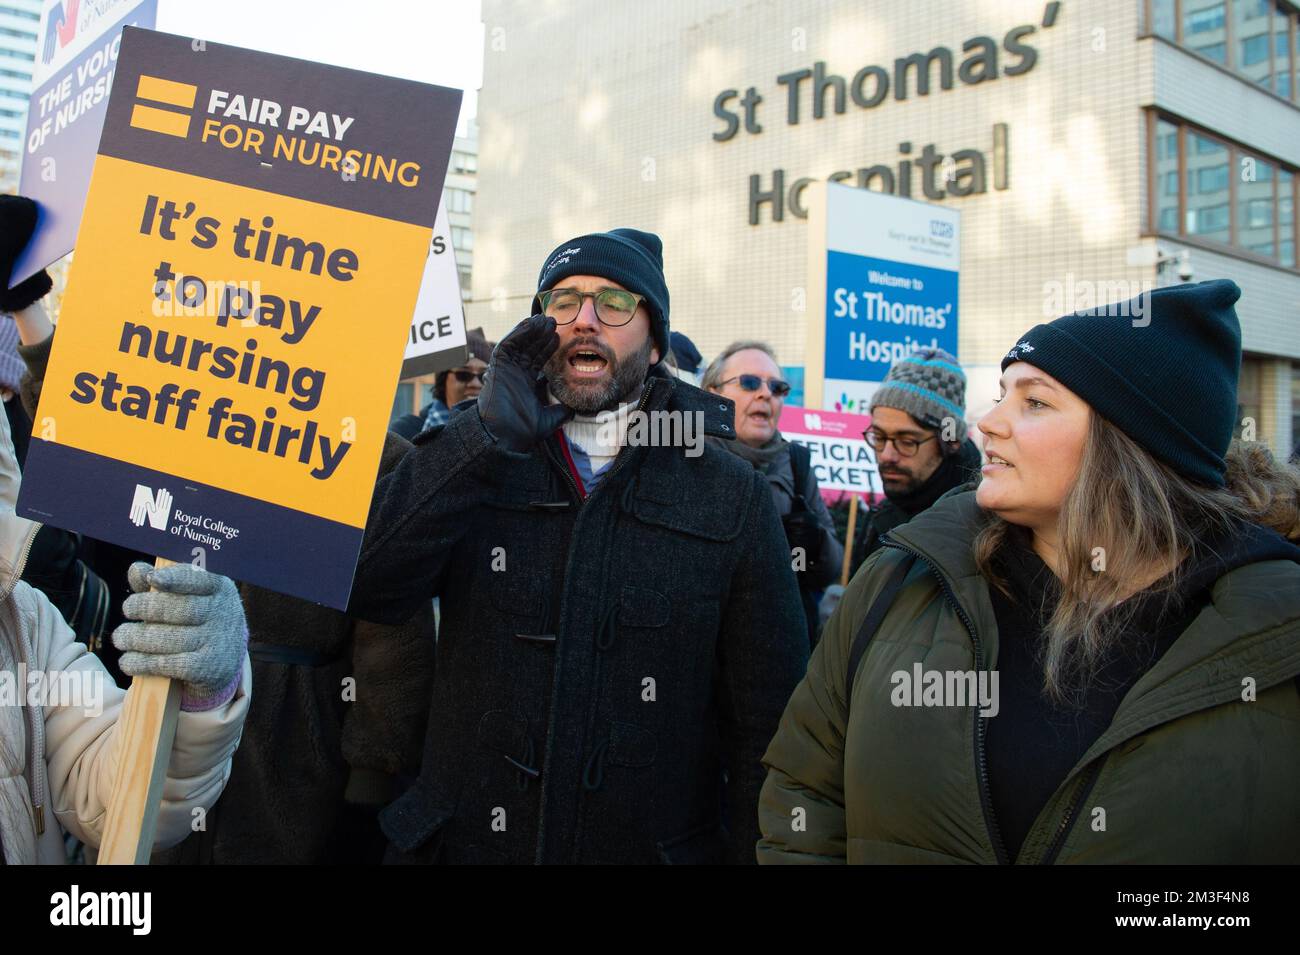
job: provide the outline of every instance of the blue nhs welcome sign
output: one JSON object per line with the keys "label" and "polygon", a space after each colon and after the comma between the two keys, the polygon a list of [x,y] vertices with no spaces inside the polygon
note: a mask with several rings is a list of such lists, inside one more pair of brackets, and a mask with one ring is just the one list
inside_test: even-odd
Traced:
{"label": "blue nhs welcome sign", "polygon": [[938,347],[958,356],[960,213],[945,207],[831,183],[827,187],[826,214],[823,408],[864,414],[870,398],[895,361],[919,347]]}

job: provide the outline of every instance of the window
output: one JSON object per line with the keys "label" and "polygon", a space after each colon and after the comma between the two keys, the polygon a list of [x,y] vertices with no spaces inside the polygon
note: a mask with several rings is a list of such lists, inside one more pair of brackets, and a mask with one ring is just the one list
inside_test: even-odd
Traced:
{"label": "window", "polygon": [[1238,241],[1249,250],[1270,258],[1275,256],[1273,236],[1274,216],[1274,166],[1258,157],[1244,156],[1240,164],[1240,176],[1237,185]]}
{"label": "window", "polygon": [[458,151],[453,151],[452,158],[452,168],[455,173],[472,173],[476,172],[476,155]]}
{"label": "window", "polygon": [[1245,79],[1292,102],[1300,103],[1300,85],[1297,81],[1297,72],[1300,68],[1300,52],[1296,48],[1300,17],[1300,0],[1140,0],[1148,10],[1147,30],[1228,68]]}
{"label": "window", "polygon": [[1226,21],[1224,0],[1181,0],[1183,20],[1182,26],[1183,44],[1189,48],[1220,63],[1226,64]]}
{"label": "window", "polygon": [[453,247],[458,250],[469,251],[473,251],[473,240],[472,233],[469,229],[458,227],[452,227],[451,231]]}
{"label": "window", "polygon": [[1279,8],[1273,19],[1273,34],[1275,55],[1273,60],[1274,90],[1278,95],[1288,99],[1293,97],[1293,78],[1295,67],[1291,53],[1294,32],[1291,28],[1294,17],[1289,17]]}
{"label": "window", "polygon": [[1297,267],[1296,254],[1296,225],[1295,210],[1296,176],[1291,172],[1282,168],[1278,173],[1278,206],[1277,217],[1279,228],[1279,260],[1282,265],[1293,268]]}
{"label": "window", "polygon": [[0,76],[30,81],[32,77],[30,73],[21,72],[8,69],[0,68]]}
{"label": "window", "polygon": [[1194,190],[1189,187],[1189,193],[1212,194],[1226,190],[1228,186],[1228,169],[1226,165],[1220,165],[1197,170],[1196,186]]}
{"label": "window", "polygon": [[16,130],[0,128],[0,137],[15,139],[22,139],[22,133]]}
{"label": "window", "polygon": [[40,15],[37,13],[4,5],[0,5],[0,14],[7,14],[15,17],[39,22]]}
{"label": "window", "polygon": [[418,413],[419,409],[415,407],[416,397],[416,390],[414,384],[409,382],[400,382],[397,387],[390,419],[390,424],[406,414]]}
{"label": "window", "polygon": [[1221,31],[1225,23],[1223,3],[1212,0],[1207,6],[1203,0],[1186,0],[1187,9],[1185,13],[1184,30],[1185,34],[1191,34]]}
{"label": "window", "polygon": [[[1266,34],[1247,37],[1242,42],[1242,50],[1240,62],[1242,66],[1247,67],[1253,66],[1263,63],[1267,67],[1269,55],[1268,40],[1268,35]],[[1267,69],[1264,69],[1262,77],[1258,80],[1264,85],[1268,85],[1267,76]]]}
{"label": "window", "polygon": [[0,49],[0,56],[2,56],[34,63],[34,54],[28,53],[22,51],[7,49]]}
{"label": "window", "polygon": [[457,269],[458,273],[460,287],[463,294],[468,296],[471,290],[472,270],[470,266],[464,266],[458,265]]}
{"label": "window", "polygon": [[1150,206],[1148,212],[1153,231],[1177,237],[1196,237],[1239,249],[1289,269],[1297,269],[1297,223],[1295,213],[1298,184],[1297,170],[1173,118],[1157,114],[1151,128]]}
{"label": "window", "polygon": [[1178,178],[1178,127],[1172,123],[1162,120],[1157,123],[1157,176],[1158,190],[1156,198],[1156,213],[1159,231],[1177,232],[1179,199]]}
{"label": "window", "polygon": [[444,205],[448,212],[463,213],[469,214],[472,210],[472,194],[465,190],[457,189],[445,189],[444,194]]}
{"label": "window", "polygon": [[1176,0],[1151,0],[1152,32],[1171,40],[1176,40],[1176,25],[1177,21]]}
{"label": "window", "polygon": [[1235,66],[1237,72],[1266,88],[1271,88],[1270,38],[1271,0],[1233,0],[1233,30],[1236,47]]}
{"label": "window", "polygon": [[37,37],[36,33],[31,33],[6,27],[0,27],[0,35],[16,37],[24,40],[35,41]]}
{"label": "window", "polygon": [[1184,228],[1187,233],[1226,243],[1230,241],[1228,208],[1229,188],[1229,149],[1217,141],[1190,131],[1188,135],[1187,205]]}

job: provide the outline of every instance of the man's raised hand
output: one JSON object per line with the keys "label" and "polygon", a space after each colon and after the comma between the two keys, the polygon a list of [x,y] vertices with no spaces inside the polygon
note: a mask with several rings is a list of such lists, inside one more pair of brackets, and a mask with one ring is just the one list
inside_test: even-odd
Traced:
{"label": "man's raised hand", "polygon": [[538,395],[538,378],[544,366],[559,346],[559,338],[554,320],[538,313],[520,323],[494,349],[478,400],[478,412],[483,424],[500,448],[510,453],[526,454],[573,415],[573,411],[562,404],[546,405]]}

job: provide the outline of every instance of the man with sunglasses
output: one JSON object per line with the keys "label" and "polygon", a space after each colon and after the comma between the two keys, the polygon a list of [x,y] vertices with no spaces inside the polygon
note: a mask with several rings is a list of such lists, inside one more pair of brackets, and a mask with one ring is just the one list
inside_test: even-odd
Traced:
{"label": "man with sunglasses", "polygon": [[425,413],[423,430],[446,422],[450,417],[451,409],[461,402],[478,396],[482,388],[483,376],[487,368],[494,343],[487,341],[481,329],[468,330],[466,338],[469,355],[465,365],[436,373],[432,392],[433,401]]}
{"label": "man with sunglasses", "polygon": [[853,571],[882,545],[883,535],[930,507],[940,496],[972,479],[979,471],[981,459],[977,446],[968,438],[965,416],[965,375],[954,357],[943,349],[923,348],[895,362],[870,401],[871,426],[863,435],[875,453],[885,499],[872,508],[857,534],[852,562]]}
{"label": "man with sunglasses", "polygon": [[557,248],[540,270],[534,312],[496,346],[476,407],[417,437],[412,451],[376,489],[353,591],[352,612],[381,622],[400,620],[437,594],[443,619],[421,777],[381,816],[392,862],[621,863],[755,861],[760,759],[808,659],[798,589],[766,482],[750,466],[714,446],[683,447],[644,441],[628,426],[636,414],[692,416],[692,433],[730,438],[736,432],[733,403],[675,378],[659,361],[669,350],[669,300],[657,235],[621,229],[574,238]]}
{"label": "man with sunglasses", "polygon": [[808,448],[788,442],[778,431],[779,418],[791,386],[780,377],[780,367],[771,346],[755,341],[738,341],[725,348],[706,369],[701,387],[734,400],[736,407],[736,441],[717,441],[718,446],[743,459],[765,477],[784,530],[792,565],[797,573],[810,647],[815,645],[819,631],[819,602],[822,590],[834,582],[840,571],[844,552],[830,514],[822,498]]}

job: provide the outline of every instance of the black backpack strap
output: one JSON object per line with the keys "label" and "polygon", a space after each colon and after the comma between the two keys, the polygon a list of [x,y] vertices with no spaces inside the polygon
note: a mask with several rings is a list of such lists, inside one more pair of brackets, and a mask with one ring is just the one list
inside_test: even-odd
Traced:
{"label": "black backpack strap", "polygon": [[908,553],[897,563],[888,580],[869,610],[854,639],[849,658],[847,673],[846,706],[850,703],[857,672],[860,662],[877,630],[893,603],[916,559],[915,555]]}
{"label": "black backpack strap", "polygon": [[807,501],[803,499],[804,490],[807,485],[809,471],[811,467],[811,450],[803,445],[791,441],[789,450],[794,488],[794,497],[803,502],[807,509]]}

